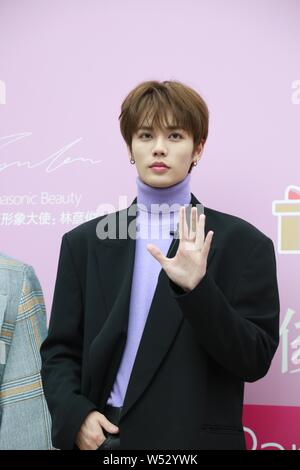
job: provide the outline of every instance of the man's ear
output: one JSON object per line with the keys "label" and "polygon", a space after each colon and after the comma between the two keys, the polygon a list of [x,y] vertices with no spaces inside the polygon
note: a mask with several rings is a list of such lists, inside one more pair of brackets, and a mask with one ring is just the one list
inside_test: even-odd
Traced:
{"label": "man's ear", "polygon": [[204,149],[205,142],[202,138],[199,144],[195,149],[194,154],[193,161],[199,161],[202,156]]}
{"label": "man's ear", "polygon": [[127,149],[129,161],[130,161],[130,160],[132,157],[131,151],[129,145],[127,145]]}

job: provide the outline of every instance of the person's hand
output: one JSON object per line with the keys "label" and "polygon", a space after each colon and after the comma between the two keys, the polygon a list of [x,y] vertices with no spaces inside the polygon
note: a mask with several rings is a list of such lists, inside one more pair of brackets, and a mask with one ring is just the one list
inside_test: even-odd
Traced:
{"label": "person's hand", "polygon": [[88,415],[82,424],[80,429],[76,437],[75,443],[80,450],[95,450],[103,443],[106,438],[103,429],[111,434],[119,432],[119,428],[112,423],[101,413],[97,411],[91,411]]}
{"label": "person's hand", "polygon": [[154,244],[148,244],[147,249],[152,255],[161,265],[170,279],[181,288],[187,292],[193,289],[202,279],[206,275],[207,260],[213,235],[213,231],[209,231],[205,239],[205,215],[201,214],[197,218],[197,208],[192,206],[190,220],[190,232],[188,229],[185,207],[181,205],[179,216],[179,245],[175,257],[171,258],[165,257],[159,249]]}

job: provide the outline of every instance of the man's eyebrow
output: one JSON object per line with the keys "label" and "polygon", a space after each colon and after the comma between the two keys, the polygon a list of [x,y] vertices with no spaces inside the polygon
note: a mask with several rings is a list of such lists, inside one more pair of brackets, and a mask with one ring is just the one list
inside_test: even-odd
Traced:
{"label": "man's eyebrow", "polygon": [[[171,130],[180,129],[182,129],[182,130],[184,129],[179,126],[168,126],[164,128]],[[137,129],[142,130],[153,130],[153,127],[142,126],[144,127],[140,127]]]}

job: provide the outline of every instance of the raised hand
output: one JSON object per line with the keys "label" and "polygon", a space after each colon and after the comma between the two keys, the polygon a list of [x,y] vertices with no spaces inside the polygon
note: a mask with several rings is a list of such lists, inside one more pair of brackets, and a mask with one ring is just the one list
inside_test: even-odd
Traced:
{"label": "raised hand", "polygon": [[205,215],[201,214],[197,218],[197,208],[192,206],[190,217],[190,231],[186,221],[186,211],[184,206],[181,206],[179,214],[179,245],[175,257],[169,258],[163,255],[159,248],[152,244],[147,244],[147,249],[152,255],[161,265],[170,279],[184,290],[188,292],[194,288],[202,279],[206,275],[207,260],[213,235],[213,231],[209,231],[205,239]]}

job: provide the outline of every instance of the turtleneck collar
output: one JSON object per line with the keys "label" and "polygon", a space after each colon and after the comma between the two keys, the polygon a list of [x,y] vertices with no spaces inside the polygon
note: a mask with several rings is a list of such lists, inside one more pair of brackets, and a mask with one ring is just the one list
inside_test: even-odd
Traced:
{"label": "turtleneck collar", "polygon": [[[167,188],[158,188],[148,185],[141,180],[138,175],[136,179],[137,189],[137,204],[140,210],[150,212],[178,212],[181,205],[190,205],[191,196],[190,187],[191,173],[188,173],[186,177],[180,182]],[[157,206],[164,205],[160,208]]]}

